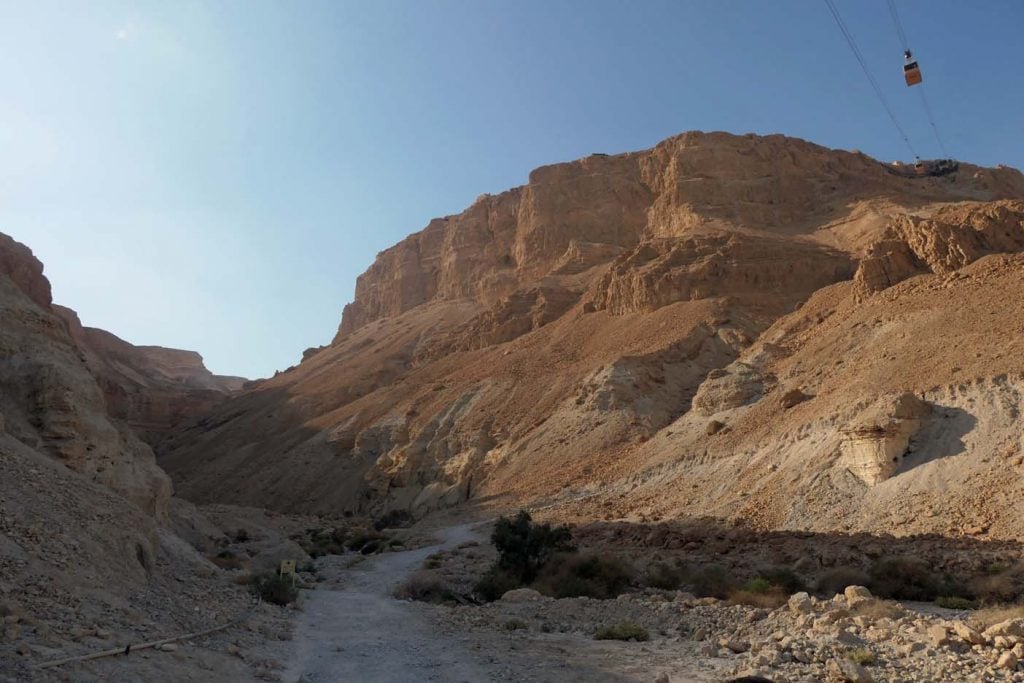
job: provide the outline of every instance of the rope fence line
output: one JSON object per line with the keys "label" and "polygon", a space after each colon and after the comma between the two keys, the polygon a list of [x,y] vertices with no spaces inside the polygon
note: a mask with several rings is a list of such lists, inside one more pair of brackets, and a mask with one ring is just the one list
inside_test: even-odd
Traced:
{"label": "rope fence line", "polygon": [[234,619],[223,624],[208,629],[154,641],[136,644],[129,644],[124,647],[115,648],[84,655],[68,657],[34,665],[31,669],[40,670],[47,669],[71,663],[87,661],[113,656],[130,654],[138,650],[157,648],[163,645],[204,636],[235,626],[248,618],[263,601],[258,598],[255,602]]}

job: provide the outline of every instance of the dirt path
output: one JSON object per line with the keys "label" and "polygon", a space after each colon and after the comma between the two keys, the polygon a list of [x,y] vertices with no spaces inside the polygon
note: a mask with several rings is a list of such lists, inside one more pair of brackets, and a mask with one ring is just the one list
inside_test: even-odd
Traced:
{"label": "dirt path", "polygon": [[478,538],[469,524],[441,530],[439,544],[410,551],[378,555],[348,570],[341,562],[350,558],[329,557],[319,566],[327,587],[304,593],[304,607],[298,619],[294,636],[295,647],[283,678],[287,683],[404,683],[411,681],[477,682],[495,678],[489,666],[477,656],[449,640],[441,642],[435,629],[414,606],[391,597],[392,590],[420,566],[430,554]]}

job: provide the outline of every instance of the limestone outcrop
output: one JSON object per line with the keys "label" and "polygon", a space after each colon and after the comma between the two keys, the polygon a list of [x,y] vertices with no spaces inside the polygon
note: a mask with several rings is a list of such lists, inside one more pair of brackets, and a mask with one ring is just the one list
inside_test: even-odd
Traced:
{"label": "limestone outcrop", "polygon": [[884,397],[858,416],[853,423],[841,430],[844,438],[841,445],[843,461],[852,473],[870,486],[877,484],[889,478],[900,469],[911,439],[918,431],[931,412],[930,406],[912,393],[907,392],[894,396]]}
{"label": "limestone outcrop", "polygon": [[940,208],[931,216],[900,215],[896,217],[886,232],[886,237],[871,245],[866,257],[862,260],[855,276],[856,296],[862,298],[887,288],[911,276],[923,273],[950,273],[989,254],[1018,252],[1024,248],[1024,201],[1000,201],[989,203],[964,203]]}

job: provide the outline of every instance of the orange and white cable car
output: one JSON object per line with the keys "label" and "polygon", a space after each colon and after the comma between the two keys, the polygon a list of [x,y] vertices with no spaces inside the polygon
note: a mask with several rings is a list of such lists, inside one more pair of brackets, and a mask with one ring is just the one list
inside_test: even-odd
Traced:
{"label": "orange and white cable car", "polygon": [[922,75],[916,59],[913,58],[910,50],[905,51],[904,77],[908,87],[922,83]]}

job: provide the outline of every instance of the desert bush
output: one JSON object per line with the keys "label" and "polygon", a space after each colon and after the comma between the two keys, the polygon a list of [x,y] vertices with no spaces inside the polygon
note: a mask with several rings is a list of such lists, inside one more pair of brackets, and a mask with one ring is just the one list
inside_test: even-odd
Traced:
{"label": "desert bush", "polygon": [[397,528],[406,527],[410,525],[413,519],[411,513],[407,510],[399,509],[390,510],[373,522],[373,528],[377,531],[381,531],[388,528]]}
{"label": "desert bush", "polygon": [[215,555],[209,558],[214,564],[223,569],[228,570],[240,569],[245,564],[243,560],[230,550],[222,550]]}
{"label": "desert bush", "polygon": [[[382,540],[387,537],[375,531],[362,531],[355,534],[346,542],[345,547],[351,551],[358,551],[365,555],[376,550]],[[367,545],[372,543],[374,544],[370,552],[364,552],[363,550]]]}
{"label": "desert bush", "polygon": [[672,565],[665,562],[656,562],[650,566],[644,576],[643,581],[644,585],[665,590],[676,590],[682,585],[686,578],[686,573],[681,567]]}
{"label": "desert bush", "polygon": [[585,597],[604,599],[615,597],[622,593],[631,583],[633,576],[631,568],[617,558],[606,558],[594,555],[581,555],[562,553],[555,556],[545,564],[533,586],[539,591],[556,598]]}
{"label": "desert bush", "polygon": [[250,584],[253,593],[261,597],[264,601],[283,606],[294,602],[298,596],[298,590],[293,584],[293,579],[289,576],[282,576],[275,574],[263,574],[252,577]]}
{"label": "desert bush", "polygon": [[769,609],[775,609],[787,603],[788,599],[788,595],[776,586],[772,586],[767,590],[751,590],[743,589],[731,591],[727,597],[728,603],[736,605],[745,605]]}
{"label": "desert bush", "polygon": [[533,581],[540,569],[554,553],[574,551],[571,532],[566,526],[552,527],[549,523],[534,524],[529,514],[525,511],[520,511],[514,519],[500,517],[491,536],[492,542],[499,554],[497,565],[503,570],[516,577],[524,584]]}
{"label": "desert bush", "polygon": [[437,574],[428,570],[421,570],[414,573],[404,582],[395,589],[394,594],[396,598],[436,603],[453,602],[453,594],[451,590]]}
{"label": "desert bush", "polygon": [[969,590],[954,577],[935,573],[926,561],[910,557],[894,557],[879,559],[870,567],[868,588],[879,597],[901,600],[931,601],[940,596],[949,596],[969,597]]}
{"label": "desert bush", "polygon": [[886,618],[892,620],[896,620],[906,615],[904,610],[895,603],[876,599],[872,599],[856,603],[851,609],[852,613],[857,616],[863,616],[875,620]]}
{"label": "desert bush", "polygon": [[622,622],[618,624],[600,629],[594,635],[594,640],[609,640],[632,641],[640,642],[649,640],[649,633],[641,626],[632,622]]}
{"label": "desert bush", "polygon": [[771,587],[776,587],[789,596],[790,595],[807,590],[806,581],[792,570],[786,567],[769,567],[760,571],[757,578],[766,581]]}
{"label": "desert bush", "polygon": [[836,567],[825,572],[816,579],[814,589],[818,595],[829,597],[842,592],[849,586],[865,586],[870,582],[870,578],[866,572],[854,567]]}
{"label": "desert bush", "polygon": [[522,586],[518,578],[494,565],[481,577],[474,587],[474,593],[482,600],[490,602],[498,599],[506,592]]}
{"label": "desert bush", "polygon": [[518,619],[513,618],[505,622],[504,626],[506,630],[512,631],[519,630],[524,630],[528,629],[528,625],[525,621]]}
{"label": "desert bush", "polygon": [[736,589],[736,581],[724,568],[718,565],[704,565],[691,572],[687,582],[693,593],[699,597],[713,597],[721,599],[726,599],[732,591]]}
{"label": "desert bush", "polygon": [[933,601],[937,606],[948,609],[961,610],[967,610],[974,609],[978,606],[976,601],[956,596],[940,596]]}
{"label": "desert bush", "polygon": [[1024,597],[1024,568],[1017,566],[1013,567],[1003,564],[994,564],[987,567],[984,575],[974,577],[969,583],[970,593],[985,604],[1014,602]]}
{"label": "desert bush", "polygon": [[971,623],[982,630],[998,623],[1012,619],[1024,619],[1024,604],[1017,604],[1015,605],[1004,605],[987,607],[976,611],[970,616]]}
{"label": "desert bush", "polygon": [[344,553],[344,547],[348,532],[342,528],[313,528],[306,530],[306,533],[298,538],[297,542],[311,557],[315,558],[327,555],[339,555]]}

